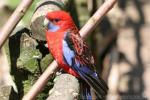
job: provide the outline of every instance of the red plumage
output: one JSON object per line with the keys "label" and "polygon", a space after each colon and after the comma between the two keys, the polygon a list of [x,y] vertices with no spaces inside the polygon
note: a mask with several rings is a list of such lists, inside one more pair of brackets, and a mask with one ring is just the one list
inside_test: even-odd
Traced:
{"label": "red plumage", "polygon": [[59,17],[61,20],[65,20],[67,22],[59,22],[57,23],[53,21],[53,23],[55,23],[57,25],[62,26],[61,29],[55,32],[51,32],[50,30],[46,30],[46,39],[48,42],[47,41],[49,49],[51,53],[59,64],[59,67],[63,68],[65,71],[77,77],[79,77],[79,75],[66,64],[63,59],[62,47],[62,43],[64,36],[64,34],[65,30],[72,27],[72,29],[76,32],[78,32],[78,30],[74,24],[70,16],[68,16],[61,11],[55,11],[57,12],[52,12],[48,13],[46,17],[49,19],[53,20],[59,16]]}
{"label": "red plumage", "polygon": [[[87,45],[83,40],[80,35],[78,30],[69,14],[63,11],[52,11],[54,12],[49,12],[46,16],[46,17],[48,20],[47,28],[46,33],[46,38],[48,45],[48,47],[51,53],[54,57],[57,62],[58,62],[59,66],[65,70],[67,72],[77,77],[79,77],[88,83],[95,91],[99,98],[103,99],[107,93],[107,86],[104,81],[100,78],[98,76],[95,69],[95,65],[93,57]],[[91,93],[86,93],[87,98],[91,100],[91,96],[89,94]],[[89,87],[88,87],[83,91],[90,91]]]}

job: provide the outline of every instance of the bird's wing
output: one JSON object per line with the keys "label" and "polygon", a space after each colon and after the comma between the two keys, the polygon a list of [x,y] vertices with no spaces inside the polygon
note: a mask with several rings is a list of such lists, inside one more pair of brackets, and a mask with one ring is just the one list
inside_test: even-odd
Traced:
{"label": "bird's wing", "polygon": [[80,60],[80,63],[89,67],[90,69],[95,71],[95,64],[94,59],[91,52],[88,47],[86,43],[81,37],[79,34],[80,33],[74,34],[73,32],[69,31],[66,33],[66,37],[65,39],[69,45],[69,46],[75,53],[76,58],[79,62]]}
{"label": "bird's wing", "polygon": [[[67,32],[65,36],[65,39],[63,41],[63,54],[64,60],[66,63],[67,64],[80,75],[81,78],[87,82],[90,86],[94,88],[95,91],[100,98],[104,98],[107,93],[107,88],[108,90],[106,83],[102,80],[104,79],[99,78],[97,74],[94,69],[94,64],[93,60],[91,63],[91,59],[94,59],[92,58],[91,58],[91,54],[85,43],[81,38],[79,35],[74,35],[73,33],[73,35]],[[88,58],[89,59],[84,59],[86,58],[86,54]],[[90,54],[87,54],[88,52]],[[78,57],[80,58],[77,58]]]}

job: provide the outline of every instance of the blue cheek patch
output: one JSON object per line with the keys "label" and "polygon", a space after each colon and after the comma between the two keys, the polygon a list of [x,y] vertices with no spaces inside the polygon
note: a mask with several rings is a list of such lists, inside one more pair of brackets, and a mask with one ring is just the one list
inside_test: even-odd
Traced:
{"label": "blue cheek patch", "polygon": [[55,32],[59,30],[60,28],[60,27],[52,23],[49,23],[48,26],[48,30],[53,31],[51,32]]}

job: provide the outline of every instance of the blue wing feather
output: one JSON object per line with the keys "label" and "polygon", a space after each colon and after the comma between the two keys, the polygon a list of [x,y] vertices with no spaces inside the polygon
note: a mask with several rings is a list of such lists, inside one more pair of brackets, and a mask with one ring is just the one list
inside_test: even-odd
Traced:
{"label": "blue wing feather", "polygon": [[66,63],[70,66],[74,65],[73,64],[73,60],[75,56],[75,53],[71,50],[70,49],[68,46],[67,42],[64,40],[63,43],[63,53],[65,60],[66,58]]}

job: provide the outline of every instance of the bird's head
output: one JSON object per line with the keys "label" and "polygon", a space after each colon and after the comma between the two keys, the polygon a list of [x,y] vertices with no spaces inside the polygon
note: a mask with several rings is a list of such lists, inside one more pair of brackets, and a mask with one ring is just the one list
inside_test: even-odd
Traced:
{"label": "bird's head", "polygon": [[46,16],[44,21],[44,25],[48,31],[55,32],[59,30],[64,30],[68,29],[75,26],[74,25],[74,24],[72,19],[70,15],[68,15],[70,14],[64,11],[51,11],[53,12],[48,12]]}

